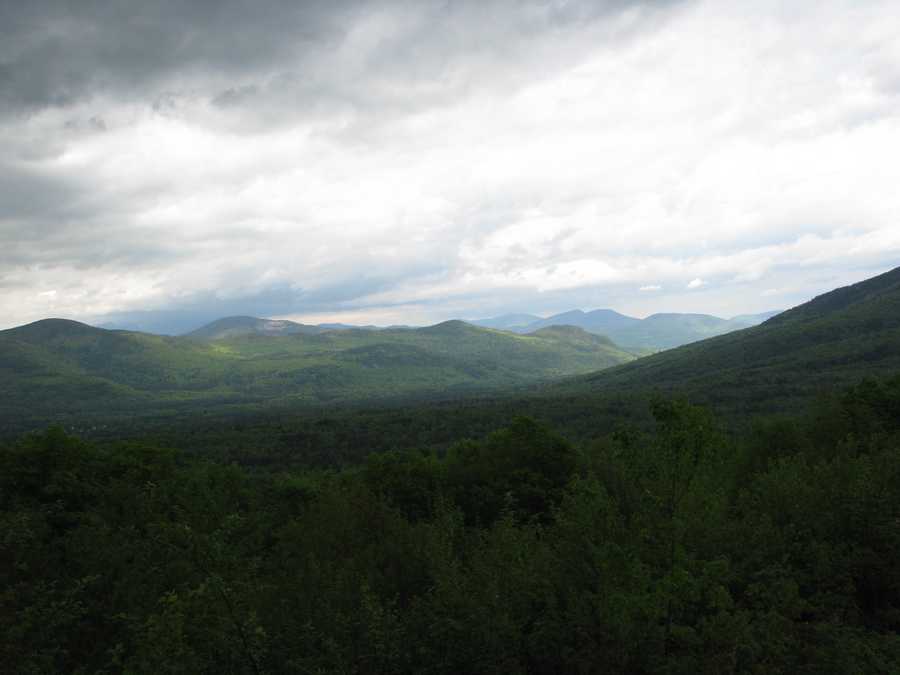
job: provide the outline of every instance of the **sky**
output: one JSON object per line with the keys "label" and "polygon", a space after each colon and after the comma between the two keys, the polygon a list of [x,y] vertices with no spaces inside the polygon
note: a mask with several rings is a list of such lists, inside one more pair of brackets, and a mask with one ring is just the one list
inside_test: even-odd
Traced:
{"label": "sky", "polygon": [[662,311],[733,315],[785,308],[900,265],[900,3],[888,1],[476,1],[123,1],[0,1],[0,329],[52,316],[167,333],[185,332],[217,317],[239,314],[319,322],[423,324],[517,312],[545,315],[572,309],[612,308],[638,317]]}

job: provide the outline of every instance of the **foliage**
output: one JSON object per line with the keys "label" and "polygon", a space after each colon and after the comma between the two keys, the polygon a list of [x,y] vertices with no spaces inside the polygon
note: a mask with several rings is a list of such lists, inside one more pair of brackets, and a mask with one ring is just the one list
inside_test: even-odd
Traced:
{"label": "foliage", "polygon": [[45,426],[49,421],[106,424],[115,418],[216,410],[229,413],[233,408],[310,407],[360,401],[422,400],[429,397],[456,398],[605,368],[635,358],[607,340],[576,329],[543,331],[538,335],[525,336],[472,326],[456,321],[422,329],[370,330],[333,330],[312,334],[239,335],[209,341],[97,329],[71,321],[47,320],[0,333],[0,435],[5,427],[20,432]]}
{"label": "foliage", "polygon": [[655,399],[650,405],[651,425],[621,428],[576,447],[545,425],[521,417],[484,438],[440,448],[376,453],[339,471],[244,467],[142,443],[87,444],[55,428],[6,445],[0,455],[0,664],[15,673],[302,673],[317,672],[676,673],[863,673],[900,671],[900,379],[859,382],[800,417],[762,419],[739,434],[729,434],[709,412],[678,399]]}

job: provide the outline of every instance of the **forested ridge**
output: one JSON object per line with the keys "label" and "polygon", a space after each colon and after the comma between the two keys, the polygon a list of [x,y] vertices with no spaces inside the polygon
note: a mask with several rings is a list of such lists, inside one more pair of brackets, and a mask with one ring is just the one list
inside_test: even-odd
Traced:
{"label": "forested ridge", "polygon": [[0,436],[43,428],[53,423],[79,427],[125,419],[126,425],[149,415],[169,417],[209,410],[227,413],[342,406],[355,403],[418,402],[429,399],[457,399],[486,392],[507,392],[516,387],[602,369],[636,358],[607,339],[576,328],[550,328],[525,336],[450,321],[421,329],[367,330],[323,330],[315,334],[237,334],[217,332],[176,338],[127,331],[105,330],[68,320],[48,319],[0,332]]}
{"label": "forested ridge", "polygon": [[593,373],[560,386],[565,390],[583,395],[601,391],[632,391],[652,387],[662,391],[686,393],[696,400],[739,411],[743,414],[770,413],[789,410],[800,400],[807,399],[820,391],[854,383],[864,376],[877,376],[900,370],[900,267],[853,285],[835,289],[769,319],[760,325],[662,352],[607,371]]}
{"label": "forested ridge", "polygon": [[262,469],[217,461],[213,448],[205,456],[136,442],[88,443],[55,428],[5,445],[0,453],[0,579],[0,667],[10,673],[360,673],[393,672],[600,673],[887,673],[900,671],[900,378],[862,381],[797,416],[760,419],[740,434],[729,433],[710,412],[678,399],[656,398],[648,405],[649,428],[624,424],[584,445],[567,442],[555,429],[518,417],[480,440],[459,441],[443,449],[377,452],[340,470],[296,469],[272,463]]}

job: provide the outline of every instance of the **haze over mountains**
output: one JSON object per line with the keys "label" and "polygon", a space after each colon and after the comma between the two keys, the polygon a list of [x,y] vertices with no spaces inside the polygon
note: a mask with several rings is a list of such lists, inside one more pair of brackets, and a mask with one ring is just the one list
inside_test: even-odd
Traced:
{"label": "haze over mountains", "polygon": [[[673,313],[658,313],[641,320],[609,309],[598,309],[591,311],[573,310],[545,317],[527,313],[516,313],[475,320],[465,320],[469,324],[481,327],[527,334],[552,326],[574,326],[594,334],[608,337],[617,344],[633,351],[642,353],[670,348],[755,325],[779,313],[775,311],[758,314],[746,314],[727,319],[705,314]],[[408,328],[408,326],[363,326],[340,323],[305,324],[283,319],[260,318],[249,316],[233,316],[221,318],[181,334],[200,339],[233,337],[252,334],[265,335],[318,334],[332,330],[347,329],[379,330]],[[106,324],[102,328],[134,330],[124,325]]]}
{"label": "haze over mountains", "polygon": [[242,316],[238,317],[229,317],[217,320],[187,334],[187,337],[198,339],[223,339],[248,335],[265,335],[278,336],[298,334],[304,334],[311,335],[320,333],[327,329],[317,326],[307,325],[285,320],[260,319],[255,317]]}
{"label": "haze over mountains", "polygon": [[337,323],[326,323],[314,325],[304,324],[282,319],[264,319],[247,316],[234,316],[221,318],[185,334],[185,337],[196,339],[223,339],[251,335],[260,335],[279,336],[299,334],[314,335],[335,330],[377,330],[402,329],[406,326],[396,326],[382,327],[371,325],[360,326]]}
{"label": "haze over mountains", "polygon": [[644,349],[667,349],[710,337],[757,325],[778,314],[780,310],[756,314],[746,314],[727,319],[705,314],[657,313],[642,319],[627,316],[610,309],[599,309],[591,311],[573,310],[544,318],[526,314],[513,314],[472,321],[476,325],[523,333],[529,333],[544,327],[554,325],[570,325],[579,327],[589,332],[608,336],[616,343],[629,348]]}

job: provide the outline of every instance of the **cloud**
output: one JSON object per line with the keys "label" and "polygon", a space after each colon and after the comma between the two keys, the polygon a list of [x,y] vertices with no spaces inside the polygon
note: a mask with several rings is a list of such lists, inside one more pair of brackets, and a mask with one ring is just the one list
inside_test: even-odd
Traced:
{"label": "cloud", "polygon": [[707,285],[707,282],[699,278],[695,278],[686,285],[686,288],[691,290],[700,288]]}
{"label": "cloud", "polygon": [[[7,326],[53,314],[104,321],[130,317],[158,326],[183,326],[182,318],[237,313],[290,316],[355,316],[416,323],[456,316],[611,306],[627,312],[701,311],[730,315],[769,309],[762,293],[775,287],[788,304],[894,266],[900,258],[900,168],[883,149],[899,144],[900,12],[892,2],[832,2],[786,9],[776,3],[700,2],[325,2],[62,3],[38,0],[4,7],[0,30],[0,315]],[[703,280],[703,294],[688,283]]]}
{"label": "cloud", "polygon": [[[576,1],[522,6],[508,0],[451,3],[433,2],[318,0],[261,0],[252,4],[235,0],[150,1],[58,3],[53,0],[36,0],[5,6],[0,35],[0,107],[11,114],[69,107],[109,95],[123,101],[155,97],[154,108],[176,112],[200,100],[222,109],[243,110],[254,118],[268,120],[279,106],[312,115],[357,110],[377,100],[383,107],[374,114],[392,113],[385,107],[415,105],[437,98],[447,100],[446,90],[499,79],[521,80],[523,59],[530,67],[554,68],[584,47],[576,42],[573,50],[557,39],[609,18],[601,28],[607,38],[629,32],[651,20],[649,13],[678,3],[647,0]],[[546,36],[557,35],[548,46]]]}

